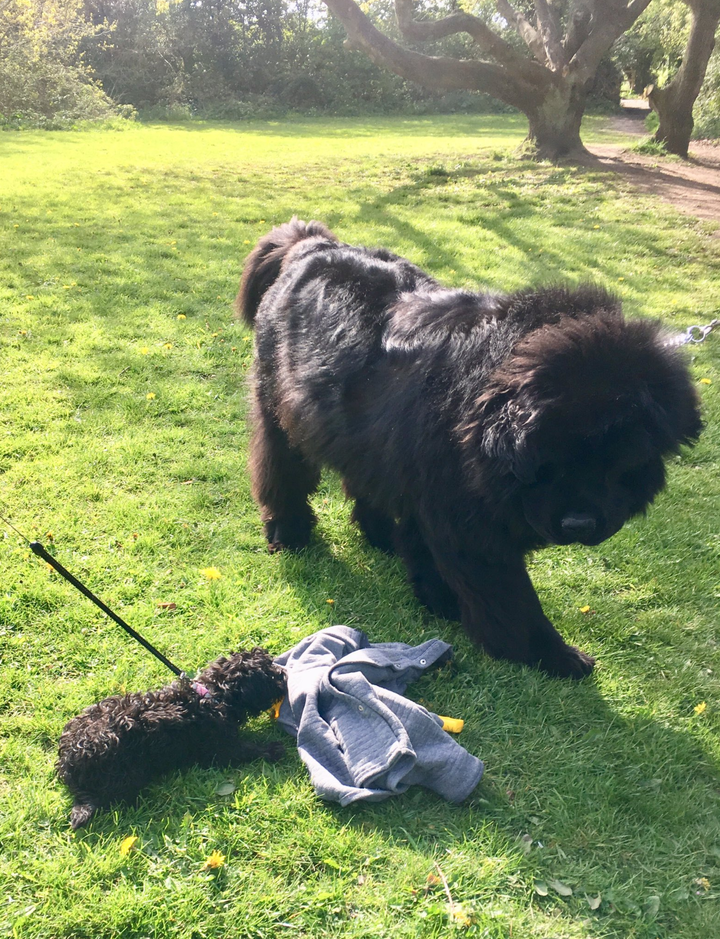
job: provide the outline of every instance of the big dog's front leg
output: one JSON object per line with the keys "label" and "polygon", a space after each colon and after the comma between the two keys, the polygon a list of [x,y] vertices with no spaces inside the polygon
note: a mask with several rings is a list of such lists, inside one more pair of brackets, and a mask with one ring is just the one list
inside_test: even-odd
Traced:
{"label": "big dog's front leg", "polygon": [[434,553],[439,572],[459,599],[462,623],[469,636],[492,656],[538,667],[554,676],[580,679],[589,674],[594,666],[594,659],[566,643],[544,614],[522,558],[500,563],[491,563],[479,555],[450,557]]}

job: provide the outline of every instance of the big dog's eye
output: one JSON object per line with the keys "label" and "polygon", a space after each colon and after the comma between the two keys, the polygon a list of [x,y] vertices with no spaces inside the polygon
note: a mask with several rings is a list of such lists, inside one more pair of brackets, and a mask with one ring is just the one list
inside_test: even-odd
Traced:
{"label": "big dog's eye", "polygon": [[653,472],[653,465],[652,461],[647,461],[624,471],[618,478],[619,484],[629,489],[634,490],[645,483],[648,477]]}
{"label": "big dog's eye", "polygon": [[554,481],[558,475],[558,467],[554,464],[548,463],[543,465],[535,472],[535,482],[538,484],[548,484]]}

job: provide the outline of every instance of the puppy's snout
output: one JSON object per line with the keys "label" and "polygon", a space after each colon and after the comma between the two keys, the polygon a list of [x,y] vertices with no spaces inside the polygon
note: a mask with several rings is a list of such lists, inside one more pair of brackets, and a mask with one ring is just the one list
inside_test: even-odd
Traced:
{"label": "puppy's snout", "polygon": [[595,532],[597,525],[596,519],[590,514],[570,514],[564,517],[561,522],[561,529],[565,535],[582,537],[591,535]]}

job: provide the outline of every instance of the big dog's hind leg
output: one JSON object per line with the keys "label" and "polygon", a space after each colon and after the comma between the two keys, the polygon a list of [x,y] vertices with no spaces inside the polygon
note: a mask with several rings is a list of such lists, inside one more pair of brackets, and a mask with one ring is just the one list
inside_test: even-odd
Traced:
{"label": "big dog's hind leg", "polygon": [[390,516],[377,509],[366,499],[355,494],[352,487],[347,481],[343,479],[343,487],[347,497],[356,501],[351,516],[351,521],[358,525],[370,545],[387,553],[394,553],[394,536],[395,522]]}
{"label": "big dog's hind leg", "polygon": [[291,447],[286,435],[275,419],[258,403],[255,409],[255,429],[250,450],[250,468],[253,495],[260,508],[269,549],[272,554],[284,548],[297,550],[307,545],[316,519],[307,499],[317,488],[320,476],[319,468],[309,464],[297,450]]}
{"label": "big dog's hind leg", "polygon": [[455,593],[443,578],[439,572],[429,548],[426,543],[414,518],[410,517],[399,522],[396,528],[396,547],[406,566],[409,580],[418,599],[435,615],[449,620],[461,620],[460,607]]}

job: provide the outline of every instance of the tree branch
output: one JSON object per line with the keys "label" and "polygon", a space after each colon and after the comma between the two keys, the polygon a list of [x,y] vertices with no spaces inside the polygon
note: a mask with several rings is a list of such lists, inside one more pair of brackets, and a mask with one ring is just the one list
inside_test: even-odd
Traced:
{"label": "tree branch", "polygon": [[551,79],[549,71],[528,60],[522,59],[532,79],[528,80],[499,64],[426,55],[404,48],[379,31],[353,0],[324,0],[325,4],[337,17],[346,29],[350,47],[360,49],[376,64],[389,68],[401,77],[435,89],[466,89],[484,92],[525,112],[530,104],[540,101]]}
{"label": "tree branch", "polygon": [[555,15],[545,0],[535,0],[534,5],[542,39],[548,62],[554,71],[561,71],[568,62],[562,44],[559,24]]}
{"label": "tree branch", "polygon": [[626,6],[624,2],[619,4],[610,0],[597,0],[593,9],[592,23],[587,36],[569,62],[569,67],[580,81],[590,80],[595,74],[600,61],[613,44],[636,20],[649,4],[651,0],[633,0]]}
{"label": "tree branch", "polygon": [[494,61],[511,69],[525,73],[530,78],[527,67],[529,61],[517,52],[513,47],[494,32],[479,17],[463,12],[455,13],[436,21],[418,21],[413,19],[413,0],[395,0],[395,8],[399,28],[405,37],[412,40],[435,40],[464,31],[471,37],[481,51],[491,57]]}
{"label": "tree branch", "polygon": [[570,14],[568,27],[564,43],[566,57],[569,62],[576,53],[589,34],[592,21],[592,11],[585,5],[584,0],[579,0],[577,5]]}
{"label": "tree branch", "polygon": [[513,26],[540,64],[545,66],[549,64],[544,44],[541,37],[537,31],[520,12],[516,11],[507,0],[496,0],[496,6],[499,13],[509,24]]}

